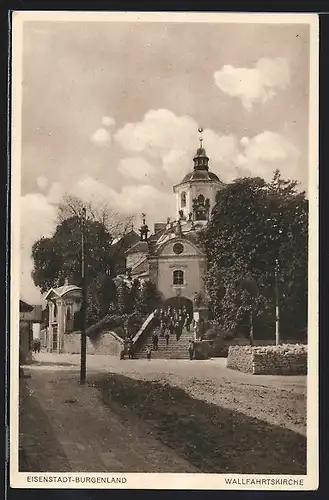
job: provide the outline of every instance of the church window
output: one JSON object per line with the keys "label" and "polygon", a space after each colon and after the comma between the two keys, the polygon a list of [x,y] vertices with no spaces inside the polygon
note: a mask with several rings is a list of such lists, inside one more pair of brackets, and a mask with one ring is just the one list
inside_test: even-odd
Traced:
{"label": "church window", "polygon": [[186,206],[186,193],[184,190],[181,194],[181,208],[185,208]]}
{"label": "church window", "polygon": [[184,283],[184,271],[180,270],[177,270],[173,271],[173,284],[176,285],[183,285]]}
{"label": "church window", "polygon": [[198,197],[198,203],[200,204],[204,204],[205,199],[203,195],[201,193]]}
{"label": "church window", "polygon": [[183,253],[184,249],[184,247],[182,243],[178,242],[173,245],[173,251],[175,254],[179,254]]}

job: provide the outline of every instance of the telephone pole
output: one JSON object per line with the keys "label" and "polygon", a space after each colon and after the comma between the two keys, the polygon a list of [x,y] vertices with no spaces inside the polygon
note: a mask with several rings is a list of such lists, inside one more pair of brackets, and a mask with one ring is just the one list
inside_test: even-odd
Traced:
{"label": "telephone pole", "polygon": [[81,348],[80,371],[80,383],[81,385],[85,384],[86,378],[86,340],[87,306],[87,283],[86,268],[87,270],[86,261],[86,236],[85,232],[86,214],[86,210],[87,209],[83,208],[81,222],[81,266],[82,288],[82,303],[81,310],[82,312],[81,317],[82,321],[81,336]]}
{"label": "telephone pole", "polygon": [[280,342],[279,323],[279,300],[278,279],[278,259],[276,259],[275,262],[275,321],[276,326],[275,330],[276,336],[276,344],[277,346]]}

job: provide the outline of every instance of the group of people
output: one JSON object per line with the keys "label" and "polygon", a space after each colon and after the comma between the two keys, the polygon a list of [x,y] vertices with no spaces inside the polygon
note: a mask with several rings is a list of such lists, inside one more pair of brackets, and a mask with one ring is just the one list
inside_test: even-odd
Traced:
{"label": "group of people", "polygon": [[[177,342],[181,335],[184,327],[190,332],[191,325],[193,320],[192,315],[185,306],[181,308],[177,309],[170,307],[166,309],[155,310],[155,318],[160,331],[160,336],[165,338],[167,346],[169,343],[170,335],[175,334]],[[152,337],[153,350],[158,350],[158,335],[156,331],[155,331]]]}
{"label": "group of people", "polygon": [[[159,337],[164,338],[168,347],[171,335],[175,335],[177,341],[179,340],[184,328],[190,333],[192,321],[194,325],[194,336],[198,339],[200,327],[199,323],[193,322],[193,317],[191,312],[184,306],[180,308],[174,308],[169,306],[165,310],[163,308],[155,310],[154,314],[155,324],[156,327],[152,334],[152,347],[148,345],[146,354],[148,359],[151,359],[152,351],[158,351],[159,345]],[[120,356],[123,360],[126,352],[128,355],[128,359],[133,359],[133,342],[129,339]],[[194,353],[194,343],[191,339],[188,350],[190,359],[193,359]]]}
{"label": "group of people", "polygon": [[41,347],[41,343],[40,339],[34,339],[33,344],[33,352],[36,353],[40,353]]}

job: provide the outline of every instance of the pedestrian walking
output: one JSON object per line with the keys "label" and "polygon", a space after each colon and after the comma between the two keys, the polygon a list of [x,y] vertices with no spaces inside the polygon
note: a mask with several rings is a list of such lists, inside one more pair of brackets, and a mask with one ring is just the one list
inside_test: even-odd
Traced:
{"label": "pedestrian walking", "polygon": [[169,341],[170,335],[168,331],[166,331],[165,336],[166,346],[170,345],[169,344]]}
{"label": "pedestrian walking", "polygon": [[152,338],[153,350],[157,351],[158,349],[158,335],[156,331],[155,331],[152,336]]}
{"label": "pedestrian walking", "polygon": [[152,350],[150,346],[148,346],[146,352],[147,358],[150,362],[152,354]]}
{"label": "pedestrian walking", "polygon": [[164,321],[162,319],[160,326],[160,336],[163,337],[165,336],[166,329],[166,325]]}
{"label": "pedestrian walking", "polygon": [[192,318],[190,314],[188,312],[185,319],[185,323],[184,325],[188,332],[190,332],[191,322],[192,324]]}
{"label": "pedestrian walking", "polygon": [[182,331],[182,329],[180,323],[177,321],[176,321],[174,330],[176,335],[176,341],[178,341],[181,335]]}
{"label": "pedestrian walking", "polygon": [[129,341],[128,344],[128,359],[133,359],[133,346],[132,341]]}
{"label": "pedestrian walking", "polygon": [[189,354],[189,359],[192,360],[193,360],[195,348],[194,350],[194,343],[191,339],[189,342],[188,352]]}
{"label": "pedestrian walking", "polygon": [[41,345],[41,343],[39,339],[35,339],[33,342],[33,349],[34,353],[40,353]]}
{"label": "pedestrian walking", "polygon": [[172,318],[170,318],[168,327],[170,334],[173,334],[174,332],[174,322]]}

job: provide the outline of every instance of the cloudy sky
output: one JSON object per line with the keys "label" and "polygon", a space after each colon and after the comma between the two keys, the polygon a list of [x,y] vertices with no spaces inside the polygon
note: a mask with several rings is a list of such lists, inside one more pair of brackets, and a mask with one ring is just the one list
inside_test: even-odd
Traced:
{"label": "cloudy sky", "polygon": [[198,144],[198,127],[204,126],[204,143],[214,172],[225,182],[243,175],[260,175],[269,180],[275,168],[279,168],[284,176],[300,180],[302,188],[306,188],[308,161],[309,25],[189,23],[75,22],[29,22],[24,23],[22,103],[21,267],[21,297],[37,304],[41,297],[31,280],[32,261],[30,257],[32,244],[42,236],[50,236],[55,227],[56,206],[65,192],[96,202],[103,200],[116,211],[138,215],[143,211],[147,213],[149,225],[175,215],[172,188],[193,165],[192,159]]}

